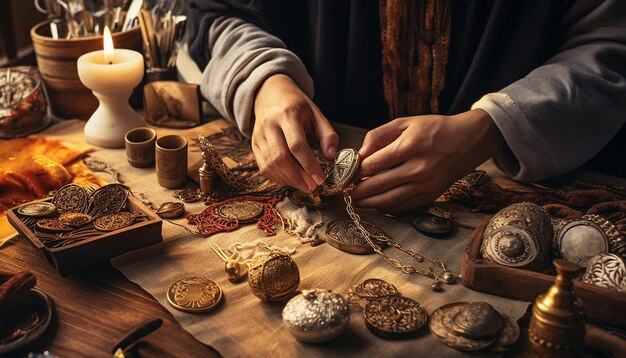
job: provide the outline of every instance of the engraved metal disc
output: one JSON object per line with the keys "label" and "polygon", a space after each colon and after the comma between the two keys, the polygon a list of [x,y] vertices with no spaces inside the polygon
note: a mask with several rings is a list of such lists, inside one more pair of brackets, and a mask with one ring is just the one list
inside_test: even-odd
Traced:
{"label": "engraved metal disc", "polygon": [[24,216],[35,217],[40,217],[49,215],[55,212],[56,208],[54,204],[46,202],[37,202],[35,203],[29,203],[21,206],[17,209],[17,213]]}
{"label": "engraved metal disc", "polygon": [[81,213],[64,213],[59,215],[58,219],[62,224],[73,227],[79,227],[89,223],[94,219],[89,215]]}
{"label": "engraved metal disc", "polygon": [[261,203],[253,201],[247,200],[242,201],[234,201],[220,205],[215,208],[215,213],[220,216],[226,218],[231,219],[235,219],[239,222],[248,222],[253,220],[259,217],[263,213],[264,207]]}
{"label": "engraved metal disc", "polygon": [[329,170],[325,182],[322,187],[322,194],[327,195],[333,195],[340,192],[354,180],[360,166],[360,157],[357,151],[353,149],[347,148],[339,151],[336,155],[334,160],[329,167]]}
{"label": "engraved metal disc", "polygon": [[[328,244],[342,251],[354,254],[369,254],[374,252],[374,249],[368,244],[360,230],[357,228],[352,220],[334,220],[327,224],[326,232],[326,236]],[[370,223],[361,221],[361,223],[371,235],[373,240],[380,245],[382,244],[376,241],[375,237],[386,237],[386,234],[376,226]]]}
{"label": "engraved metal disc", "polygon": [[626,266],[619,256],[612,254],[601,254],[594,257],[588,261],[588,266],[582,280],[587,283],[615,290],[622,292],[626,292]]}
{"label": "engraved metal disc", "polygon": [[185,203],[191,203],[202,200],[205,196],[203,192],[199,189],[191,189],[187,188],[189,189],[181,189],[174,191],[173,196],[174,197],[178,199],[179,199]]}
{"label": "engraved metal disc", "polygon": [[57,191],[51,200],[51,203],[55,205],[59,213],[74,212],[85,212],[88,205],[89,199],[88,193],[82,186],[75,184],[67,184]]}
{"label": "engraved metal disc", "polygon": [[447,218],[440,217],[435,215],[427,215],[416,218],[414,222],[414,226],[421,232],[429,236],[436,236],[444,235],[452,231],[454,227],[451,219]]}
{"label": "engraved metal disc", "polygon": [[391,296],[397,296],[401,294],[396,287],[392,284],[388,282],[381,279],[377,279],[368,279],[356,286],[354,290],[357,295],[363,298],[379,298]]}
{"label": "engraved metal disc", "polygon": [[188,277],[175,282],[169,289],[167,293],[168,302],[175,308],[181,311],[193,313],[197,313],[209,311],[216,307],[220,302],[222,298],[222,288],[214,281],[204,277]]}
{"label": "engraved metal disc", "polygon": [[183,203],[179,202],[164,202],[156,211],[157,215],[163,218],[169,219],[176,218],[182,216],[185,212],[185,207]]}
{"label": "engraved metal disc", "polygon": [[136,216],[129,212],[119,212],[111,214],[104,215],[99,217],[94,220],[94,227],[99,230],[104,231],[114,231],[131,225],[134,223]]}
{"label": "engraved metal disc", "polygon": [[70,226],[65,225],[62,223],[57,219],[41,219],[37,221],[36,226],[39,229],[46,231],[51,231],[55,232],[62,231],[69,231],[74,230],[74,228]]}
{"label": "engraved metal disc", "polygon": [[89,214],[95,217],[105,215],[116,213],[118,212],[125,206],[129,192],[125,186],[118,184],[110,184],[97,189],[91,196],[91,201],[89,210]]}
{"label": "engraved metal disc", "polygon": [[450,328],[453,332],[467,338],[476,339],[490,339],[496,336],[504,326],[505,322],[504,317],[489,304],[485,302],[474,302],[468,304],[453,316]]}
{"label": "engraved metal disc", "polygon": [[538,252],[537,246],[529,231],[521,227],[511,226],[503,226],[492,232],[485,243],[485,249],[483,253],[486,259],[504,266],[515,267],[522,267],[530,264],[536,259]]}
{"label": "engraved metal disc", "polygon": [[402,296],[390,296],[376,299],[369,299],[364,308],[363,313],[366,325],[373,333],[382,337],[392,339],[399,339],[412,337],[416,335],[419,329],[425,325],[428,320],[428,315],[424,308],[417,302],[409,298]]}
{"label": "engraved metal disc", "polygon": [[474,351],[483,349],[489,346],[494,342],[496,338],[477,340],[464,337],[453,332],[450,328],[453,323],[453,317],[464,308],[468,304],[465,302],[458,302],[442,306],[432,313],[429,326],[431,333],[439,339],[443,343],[455,349],[466,351]]}
{"label": "engraved metal disc", "polygon": [[608,238],[600,226],[588,220],[573,220],[564,225],[559,231],[557,235],[557,244],[561,257],[582,267],[587,267],[589,260],[596,255],[608,252],[609,248]]}

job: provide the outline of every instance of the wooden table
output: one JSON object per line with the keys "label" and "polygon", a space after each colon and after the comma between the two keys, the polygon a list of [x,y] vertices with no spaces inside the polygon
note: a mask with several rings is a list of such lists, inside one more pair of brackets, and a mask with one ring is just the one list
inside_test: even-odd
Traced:
{"label": "wooden table", "polygon": [[61,278],[30,243],[24,237],[18,237],[0,249],[0,270],[14,272],[30,269],[38,278],[37,287],[48,294],[55,303],[55,315],[49,328],[43,336],[32,344],[10,355],[12,357],[24,357],[30,352],[42,352],[47,350],[60,357],[112,357],[111,350],[114,344],[132,327],[142,322],[158,318],[163,320],[163,326],[142,340],[137,347],[142,357],[219,357],[216,351],[198,341],[181,327],[167,311],[142,289],[129,281],[109,264],[98,266],[80,275],[67,278]]}

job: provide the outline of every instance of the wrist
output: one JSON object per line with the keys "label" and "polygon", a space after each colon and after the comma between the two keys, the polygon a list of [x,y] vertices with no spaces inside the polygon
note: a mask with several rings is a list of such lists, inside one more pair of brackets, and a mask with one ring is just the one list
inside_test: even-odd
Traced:
{"label": "wrist", "polygon": [[475,109],[460,114],[456,116],[456,120],[462,120],[462,130],[466,136],[468,146],[465,148],[475,160],[474,164],[478,165],[502,152],[506,150],[507,146],[505,141],[499,129],[489,114],[481,109]]}
{"label": "wrist", "polygon": [[281,73],[277,73],[272,75],[271,75],[264,80],[259,87],[255,95],[254,102],[254,110],[256,115],[258,116],[266,99],[276,98],[276,96],[280,96],[282,92],[293,86],[297,88],[297,86],[288,75]]}

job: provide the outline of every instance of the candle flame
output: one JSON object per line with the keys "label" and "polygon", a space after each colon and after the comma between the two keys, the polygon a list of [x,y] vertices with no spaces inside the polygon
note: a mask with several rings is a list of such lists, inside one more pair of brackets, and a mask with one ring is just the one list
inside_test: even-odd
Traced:
{"label": "candle flame", "polygon": [[104,59],[106,63],[112,64],[115,54],[112,38],[110,31],[108,27],[109,26],[105,26],[103,39],[104,41]]}

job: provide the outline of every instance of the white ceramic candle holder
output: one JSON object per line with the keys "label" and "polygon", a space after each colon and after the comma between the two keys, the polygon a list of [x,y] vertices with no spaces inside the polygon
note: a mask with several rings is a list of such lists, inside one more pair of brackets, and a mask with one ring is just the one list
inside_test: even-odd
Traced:
{"label": "white ceramic candle holder", "polygon": [[99,106],[87,122],[84,129],[85,139],[88,143],[101,147],[112,148],[123,148],[125,144],[124,135],[131,129],[138,127],[145,126],[145,121],[129,104],[129,98],[134,88],[141,82],[144,72],[144,60],[142,55],[135,51],[124,49],[115,49],[115,53],[109,61],[105,60],[104,51],[94,51],[81,56],[77,62],[78,75],[82,83],[93,92],[94,96],[99,100]]}

